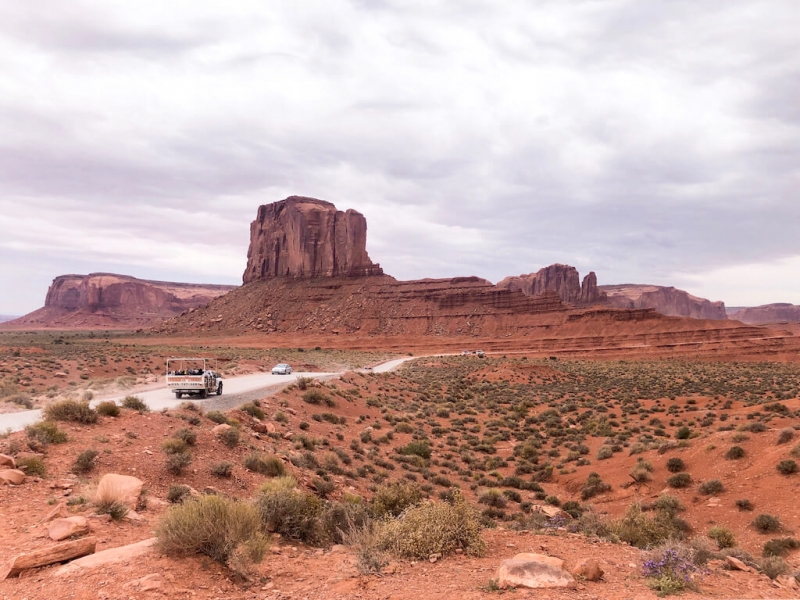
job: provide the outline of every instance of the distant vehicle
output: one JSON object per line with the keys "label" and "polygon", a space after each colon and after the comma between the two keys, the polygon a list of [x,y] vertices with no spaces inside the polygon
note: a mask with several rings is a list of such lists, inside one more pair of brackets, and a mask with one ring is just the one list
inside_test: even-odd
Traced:
{"label": "distant vehicle", "polygon": [[484,358],[485,356],[485,352],[482,350],[476,350],[475,353],[479,358]]}
{"label": "distant vehicle", "polygon": [[467,350],[463,350],[460,355],[470,355],[477,356],[480,358],[484,358],[486,353],[482,350],[477,350],[471,351]]}
{"label": "distant vehicle", "polygon": [[272,374],[287,375],[292,373],[292,369],[290,365],[282,363],[275,366],[272,370]]}
{"label": "distant vehicle", "polygon": [[221,376],[211,368],[212,359],[200,358],[168,358],[166,367],[167,371],[166,376],[167,387],[174,392],[178,400],[184,396],[197,395],[202,399],[213,393],[221,396],[223,389],[223,381]]}

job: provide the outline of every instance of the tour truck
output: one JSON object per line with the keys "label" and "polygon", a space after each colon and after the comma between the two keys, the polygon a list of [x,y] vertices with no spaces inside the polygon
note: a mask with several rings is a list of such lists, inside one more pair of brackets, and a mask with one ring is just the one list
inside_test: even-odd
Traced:
{"label": "tour truck", "polygon": [[168,358],[167,363],[167,372],[166,377],[167,387],[180,399],[185,395],[190,396],[195,395],[202,399],[213,393],[221,396],[223,388],[223,382],[221,377],[216,371],[216,362],[212,359],[192,357],[185,357],[181,358]]}

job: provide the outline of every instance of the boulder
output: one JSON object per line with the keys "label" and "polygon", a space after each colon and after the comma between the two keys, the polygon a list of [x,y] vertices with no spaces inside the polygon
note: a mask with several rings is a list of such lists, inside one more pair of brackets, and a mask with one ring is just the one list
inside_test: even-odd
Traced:
{"label": "boulder", "polygon": [[212,429],[212,433],[216,436],[219,436],[223,435],[232,429],[232,426],[225,423],[217,425]]}
{"label": "boulder", "polygon": [[65,562],[95,552],[97,541],[96,537],[90,537],[61,543],[17,556],[12,559],[4,566],[0,568],[0,581],[16,575],[26,570],[61,562]]}
{"label": "boulder", "polygon": [[65,518],[58,518],[52,521],[48,528],[48,534],[51,539],[55,541],[60,541],[75,536],[86,535],[90,530],[87,519],[81,516],[73,516]]}
{"label": "boulder", "polygon": [[26,477],[25,473],[23,471],[16,469],[4,469],[0,471],[0,483],[7,485],[19,485],[23,483]]}
{"label": "boulder", "polygon": [[576,583],[572,575],[563,568],[563,560],[549,556],[531,553],[521,553],[510,559],[504,560],[498,569],[496,576],[499,587],[504,588],[522,587],[533,588],[574,588]]}
{"label": "boulder", "polygon": [[108,549],[74,561],[69,564],[62,567],[55,572],[55,576],[69,576],[82,569],[87,569],[119,562],[128,561],[132,559],[143,555],[152,553],[156,542],[156,538],[150,538],[142,541],[124,546]]}
{"label": "boulder", "polygon": [[753,570],[739,559],[735,557],[731,556],[726,556],[725,560],[728,566],[733,570],[738,570],[746,572]]}
{"label": "boulder", "polygon": [[107,474],[103,476],[98,485],[95,496],[95,501],[112,502],[120,502],[126,505],[131,510],[135,509],[144,484],[143,481],[135,477],[116,474]]}
{"label": "boulder", "polygon": [[65,518],[69,516],[69,512],[65,502],[60,502],[51,510],[45,518],[43,522],[49,522],[55,519],[60,518]]}
{"label": "boulder", "polygon": [[292,196],[274,203],[260,206],[255,220],[251,223],[247,265],[243,277],[243,283],[280,277],[307,278],[346,276],[370,276],[384,274],[379,265],[372,263],[366,251],[367,222],[362,214],[354,210],[338,211],[332,203],[308,197]]}
{"label": "boulder", "polygon": [[572,570],[572,574],[577,577],[590,581],[598,581],[602,579],[604,572],[597,560],[593,558],[587,558],[578,562]]}
{"label": "boulder", "polygon": [[0,467],[9,467],[12,469],[16,469],[16,462],[14,457],[3,454],[0,454]]}

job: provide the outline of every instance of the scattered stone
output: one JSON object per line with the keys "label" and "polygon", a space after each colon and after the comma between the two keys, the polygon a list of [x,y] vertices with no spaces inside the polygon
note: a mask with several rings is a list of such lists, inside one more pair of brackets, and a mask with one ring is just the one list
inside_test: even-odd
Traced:
{"label": "scattered stone", "polygon": [[124,590],[134,588],[140,591],[160,590],[165,587],[165,583],[160,573],[152,573],[141,578],[129,581],[123,585]]}
{"label": "scattered stone", "polygon": [[739,559],[735,557],[731,556],[726,556],[725,560],[731,569],[738,570],[746,572],[753,570]]}
{"label": "scattered stone", "polygon": [[9,467],[12,469],[16,469],[16,463],[15,459],[11,456],[3,454],[0,454],[0,467]]}
{"label": "scattered stone", "polygon": [[135,509],[144,484],[144,482],[136,477],[109,473],[103,476],[98,485],[95,496],[95,500],[118,502],[125,504],[131,510]]}
{"label": "scattered stone", "polygon": [[796,590],[800,589],[800,586],[794,576],[788,575],[781,575],[776,578],[776,582],[782,586],[787,588]]}
{"label": "scattered stone", "polygon": [[153,547],[156,542],[156,538],[150,538],[145,540],[129,545],[108,549],[73,561],[69,564],[62,567],[55,572],[56,576],[66,576],[71,575],[81,569],[95,567],[123,561],[128,561],[139,556],[153,552]]}
{"label": "scattered stone", "polygon": [[602,579],[604,572],[596,559],[590,558],[579,561],[572,571],[573,575],[577,577],[580,577],[588,581],[598,581]]}
{"label": "scattered stone", "polygon": [[292,432],[288,431],[283,435],[283,439],[290,440],[291,440],[294,434]]}
{"label": "scattered stone", "polygon": [[274,424],[270,422],[269,421],[266,425],[267,433],[274,433],[276,432],[276,428]]}
{"label": "scattered stone", "polygon": [[7,485],[21,485],[24,481],[26,477],[25,473],[21,470],[15,469],[4,469],[0,471],[0,483]]}
{"label": "scattered stone", "polygon": [[511,559],[504,560],[498,569],[496,576],[499,587],[504,588],[516,587],[520,586],[530,588],[574,588],[576,583],[571,574],[563,569],[563,560],[543,555],[531,553],[519,553]]}
{"label": "scattered stone", "polygon": [[67,374],[63,372],[55,372],[53,376],[57,378],[67,378]]}
{"label": "scattered stone", "polygon": [[225,423],[217,425],[212,429],[212,433],[216,436],[222,436],[228,431],[232,429],[232,427]]}
{"label": "scattered stone", "polygon": [[51,510],[45,518],[43,522],[49,522],[53,520],[53,519],[69,517],[69,513],[65,503],[64,502],[60,502]]}
{"label": "scattered stone", "polygon": [[55,541],[61,541],[74,536],[79,536],[87,534],[90,530],[88,522],[86,518],[81,516],[73,516],[65,518],[59,518],[52,521],[48,528],[48,534],[51,539]]}
{"label": "scattered stone", "polygon": [[94,553],[98,538],[90,537],[58,544],[29,553],[18,555],[0,569],[0,581],[16,575],[26,570],[59,562],[64,562]]}

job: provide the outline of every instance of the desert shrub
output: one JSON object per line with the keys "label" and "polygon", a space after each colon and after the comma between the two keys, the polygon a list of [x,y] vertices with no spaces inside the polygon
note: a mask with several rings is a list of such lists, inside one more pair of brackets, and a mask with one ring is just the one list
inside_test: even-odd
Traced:
{"label": "desert shrub", "polygon": [[676,516],[680,511],[685,510],[685,508],[678,498],[669,494],[665,493],[660,495],[656,501],[652,506],[652,508],[665,514],[671,517]]}
{"label": "desert shrub", "polygon": [[603,481],[598,473],[592,471],[588,476],[586,481],[581,490],[581,499],[585,501],[600,494],[610,490],[612,485]]}
{"label": "desert shrub", "polygon": [[781,527],[780,519],[776,516],[767,514],[760,514],[752,521],[752,526],[761,533],[769,533],[779,531]]}
{"label": "desert shrub", "polygon": [[752,502],[748,499],[739,499],[735,501],[735,504],[740,511],[750,511],[754,510],[754,506]]}
{"label": "desert shrub", "polygon": [[187,466],[192,462],[192,454],[188,451],[172,453],[167,455],[167,467],[170,472],[175,475],[180,475]]}
{"label": "desert shrub", "polygon": [[794,439],[795,433],[792,428],[785,428],[780,431],[776,442],[778,445],[788,443]]}
{"label": "desert shrub", "polygon": [[120,412],[120,408],[115,402],[111,401],[103,401],[96,406],[96,410],[98,414],[102,416],[115,417],[119,416]]}
{"label": "desert shrub", "polygon": [[264,419],[265,415],[264,411],[258,406],[251,402],[241,406],[240,409],[241,410],[252,417],[260,420]]}
{"label": "desert shrub", "polygon": [[434,554],[447,555],[460,548],[467,555],[480,556],[485,553],[486,545],[481,535],[482,527],[478,513],[466,503],[461,495],[457,494],[453,503],[440,502],[419,504],[406,510],[398,519],[383,522],[380,533],[382,547],[399,557],[411,559],[426,559]]}
{"label": "desert shrub", "polygon": [[304,402],[314,405],[320,405],[324,404],[328,406],[334,406],[335,402],[319,388],[313,388],[306,391],[301,397]]}
{"label": "desert shrub", "polygon": [[197,404],[191,401],[183,401],[179,406],[180,409],[184,410],[198,413],[202,414],[202,408]]}
{"label": "desert shrub", "polygon": [[237,446],[240,440],[240,434],[239,429],[235,427],[231,427],[231,428],[223,432],[219,436],[220,440],[229,448],[233,448]]}
{"label": "desert shrub", "polygon": [[99,454],[98,450],[91,449],[87,449],[79,454],[72,467],[72,472],[78,474],[88,473],[94,469],[96,465],[96,459]]}
{"label": "desert shrub", "polygon": [[63,443],[67,441],[67,434],[59,429],[57,424],[52,421],[43,421],[32,424],[25,427],[25,431],[28,438],[43,445]]}
{"label": "desert shrub", "polygon": [[576,501],[567,501],[561,507],[563,511],[570,515],[573,519],[577,519],[581,517],[584,512],[584,508]]}
{"label": "desert shrub", "polygon": [[66,399],[49,405],[43,411],[44,420],[72,422],[86,424],[93,424],[97,422],[98,416],[97,412],[88,405],[90,403],[71,399]]}
{"label": "desert shrub", "polygon": [[325,507],[320,517],[322,529],[326,541],[337,544],[348,543],[352,530],[362,528],[370,524],[371,520],[365,503],[358,501],[347,501],[341,502],[329,502]]}
{"label": "desert shrub", "polygon": [[17,393],[3,398],[4,401],[13,403],[22,406],[27,409],[31,409],[34,407],[34,403],[32,399],[29,394],[23,393]]}
{"label": "desert shrub", "polygon": [[140,413],[150,412],[150,410],[146,403],[140,398],[136,396],[129,395],[124,398],[122,402],[122,407],[129,409],[138,411]]}
{"label": "desert shrub", "polygon": [[284,464],[279,457],[272,455],[267,455],[260,452],[253,452],[244,458],[243,465],[250,471],[274,477],[279,476],[283,476],[286,472]]}
{"label": "desert shrub", "polygon": [[765,543],[763,547],[762,554],[763,557],[774,556],[784,556],[793,550],[800,548],[800,543],[797,539],[788,537],[789,538],[779,538],[773,539]]}
{"label": "desert shrub", "polygon": [[760,422],[754,422],[744,426],[742,430],[754,433],[759,433],[767,431],[767,427],[764,423]]}
{"label": "desert shrub", "polygon": [[167,454],[174,454],[188,451],[188,445],[183,439],[177,438],[169,438],[162,443],[162,450]]}
{"label": "desert shrub", "polygon": [[781,461],[776,465],[776,470],[781,474],[786,475],[795,474],[798,470],[798,466],[795,460],[790,459],[786,459]]}
{"label": "desert shrub", "polygon": [[650,548],[671,539],[682,539],[686,532],[686,526],[683,521],[665,511],[657,510],[652,518],[643,512],[641,505],[633,503],[622,518],[612,523],[611,528],[614,534],[622,541],[640,548]]}
{"label": "desert shrub", "polygon": [[690,474],[685,472],[681,472],[674,475],[668,478],[667,481],[668,486],[677,489],[689,487],[692,483],[692,479]]}
{"label": "desert shrub", "polygon": [[259,531],[259,513],[253,505],[217,495],[206,495],[198,498],[190,499],[169,509],[160,520],[156,529],[156,535],[160,549],[168,554],[186,555],[200,553],[229,566],[241,574],[246,574],[249,564],[261,562],[268,547],[268,539]]}
{"label": "desert shrub", "polygon": [[[291,539],[295,539],[308,543],[315,543],[321,541],[323,534],[319,518],[322,512],[322,504],[319,498],[312,493],[282,484],[272,487],[263,485],[256,499],[256,504],[262,526],[267,531],[279,533]],[[284,477],[277,480],[291,479]]]}
{"label": "desert shrub", "polygon": [[501,491],[497,489],[489,489],[478,497],[478,503],[497,508],[505,508],[507,504],[507,499]]}
{"label": "desert shrub", "polygon": [[686,546],[672,543],[666,543],[657,549],[652,551],[649,558],[642,563],[642,574],[647,580],[647,584],[661,596],[678,593],[686,589],[695,587],[693,580],[698,571],[691,552]]}
{"label": "desert shrub", "polygon": [[635,483],[644,483],[650,481],[652,478],[650,471],[640,466],[636,466],[631,470],[629,474]]}
{"label": "desert shrub", "polygon": [[43,477],[46,475],[46,467],[43,459],[39,456],[29,456],[25,457],[17,458],[17,468],[24,471],[27,475]]}
{"label": "desert shrub", "polygon": [[191,489],[188,485],[178,484],[176,485],[171,485],[167,494],[167,500],[171,503],[175,504],[183,502],[186,499],[191,497]]}
{"label": "desert shrub", "polygon": [[420,487],[416,483],[410,482],[393,482],[380,485],[377,489],[370,503],[368,508],[371,515],[376,518],[380,518],[388,516],[398,516],[406,509],[419,503],[423,497],[423,493]]}
{"label": "desert shrub", "polygon": [[297,386],[302,392],[308,389],[309,384],[313,382],[313,378],[309,377],[298,377],[296,381]]}
{"label": "desert shrub", "polygon": [[182,428],[173,434],[174,438],[182,440],[189,446],[195,446],[197,439],[197,434],[195,430],[188,428]]}
{"label": "desert shrub", "polygon": [[611,446],[604,445],[598,449],[597,460],[604,460],[612,457],[614,452]]}
{"label": "desert shrub", "polygon": [[702,483],[698,489],[702,494],[706,495],[710,495],[719,493],[724,490],[724,485],[720,480],[716,479],[712,479]]}
{"label": "desert shrub", "polygon": [[725,458],[729,460],[736,460],[744,457],[746,453],[744,449],[738,445],[734,445],[725,453]]}
{"label": "desert shrub", "polygon": [[287,414],[282,411],[276,411],[276,412],[273,416],[273,418],[276,422],[284,424],[288,423],[289,421]]}
{"label": "desert shrub", "polygon": [[691,429],[687,426],[681,426],[677,431],[675,435],[676,439],[683,440],[688,439],[691,435]]}
{"label": "desert shrub", "polygon": [[667,470],[671,473],[678,473],[682,471],[686,468],[685,462],[681,458],[677,457],[672,457],[666,462]]}
{"label": "desert shrub", "polygon": [[735,536],[731,530],[727,528],[718,526],[714,526],[709,531],[707,536],[716,542],[719,549],[732,548],[736,546]]}
{"label": "desert shrub", "polygon": [[413,433],[414,429],[410,424],[405,422],[401,422],[396,425],[394,429],[396,433]]}
{"label": "desert shrub", "polygon": [[368,522],[360,526],[349,527],[343,537],[342,542],[354,551],[356,559],[356,568],[360,574],[367,575],[379,573],[389,562],[381,546],[380,527],[374,523]]}
{"label": "desert shrub", "polygon": [[218,477],[228,478],[232,476],[233,463],[226,461],[221,461],[211,465],[211,473]]}
{"label": "desert shrub", "polygon": [[760,561],[759,566],[764,574],[768,576],[770,579],[774,579],[781,575],[788,574],[791,570],[791,568],[787,562],[780,556],[769,556]]}
{"label": "desert shrub", "polygon": [[227,424],[228,420],[227,416],[223,413],[219,411],[211,411],[206,414],[206,417],[215,423],[220,424]]}
{"label": "desert shrub", "polygon": [[432,451],[429,443],[425,440],[413,440],[403,447],[398,448],[397,452],[403,455],[415,455],[425,459],[430,458]]}

